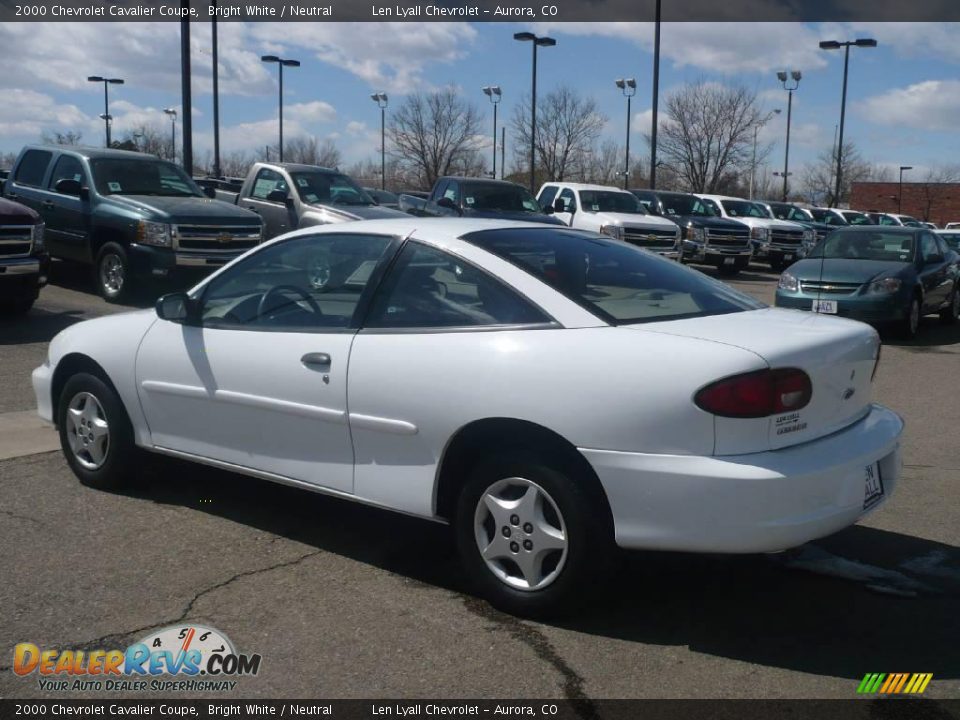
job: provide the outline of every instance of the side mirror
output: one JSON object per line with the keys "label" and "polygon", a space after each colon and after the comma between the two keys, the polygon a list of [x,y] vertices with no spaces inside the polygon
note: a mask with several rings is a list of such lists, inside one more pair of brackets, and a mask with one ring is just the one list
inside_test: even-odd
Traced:
{"label": "side mirror", "polygon": [[56,182],[55,187],[55,191],[60,194],[71,196],[80,197],[82,193],[82,184],[77,180],[68,178],[64,178]]}
{"label": "side mirror", "polygon": [[194,320],[195,306],[195,301],[184,292],[176,292],[161,296],[156,303],[155,308],[157,316],[162,319],[177,323],[188,324]]}
{"label": "side mirror", "polygon": [[554,213],[554,209],[551,205],[547,205],[542,207],[543,212],[548,215],[552,215]]}
{"label": "side mirror", "polygon": [[203,194],[207,197],[211,199],[216,199],[216,189],[211,186],[207,186],[202,188]]}
{"label": "side mirror", "polygon": [[441,197],[436,204],[440,207],[456,211],[458,209],[455,203],[449,198],[445,197]]}
{"label": "side mirror", "polygon": [[553,207],[554,212],[560,213],[567,212],[566,203],[562,199],[558,198],[554,200]]}
{"label": "side mirror", "polygon": [[280,203],[286,203],[289,198],[289,194],[282,190],[274,190],[267,194],[266,200],[269,202]]}

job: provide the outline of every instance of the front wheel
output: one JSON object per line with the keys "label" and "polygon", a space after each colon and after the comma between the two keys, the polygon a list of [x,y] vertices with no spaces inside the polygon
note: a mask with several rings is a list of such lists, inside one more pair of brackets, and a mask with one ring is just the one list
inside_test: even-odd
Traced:
{"label": "front wheel", "polygon": [[67,381],[59,399],[57,418],[62,451],[73,472],[83,484],[99,489],[115,489],[121,487],[129,477],[131,461],[135,451],[132,428],[127,414],[118,395],[101,378],[85,373],[78,373]]}
{"label": "front wheel", "polygon": [[478,467],[463,488],[457,504],[456,531],[461,560],[469,578],[478,591],[495,606],[517,615],[539,616],[562,610],[577,601],[608,565],[613,547],[609,513],[598,494],[590,491],[587,478],[575,478],[535,457],[519,454],[495,458]]}
{"label": "front wheel", "polygon": [[945,308],[941,310],[939,315],[941,323],[945,325],[955,325],[960,317],[960,284],[954,286],[950,299],[949,305]]}
{"label": "front wheel", "polygon": [[35,295],[23,297],[14,298],[5,303],[0,303],[0,315],[19,315],[26,314],[32,307],[36,299]]}
{"label": "front wheel", "polygon": [[98,293],[108,302],[118,302],[129,294],[128,280],[129,272],[129,264],[126,252],[123,247],[116,243],[106,243],[98,254],[96,264],[96,278]]}
{"label": "front wheel", "polygon": [[911,299],[905,316],[901,323],[901,334],[904,339],[913,339],[917,336],[919,329],[921,314],[921,302],[919,297],[915,295]]}

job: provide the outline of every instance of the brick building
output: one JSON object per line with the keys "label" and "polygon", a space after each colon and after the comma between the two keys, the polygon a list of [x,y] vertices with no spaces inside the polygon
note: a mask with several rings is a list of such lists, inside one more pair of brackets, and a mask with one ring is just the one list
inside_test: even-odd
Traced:
{"label": "brick building", "polygon": [[960,183],[903,183],[902,211],[898,209],[899,182],[853,182],[851,190],[850,207],[858,210],[894,213],[901,212],[921,220],[933,222],[941,227],[948,222],[960,222]]}

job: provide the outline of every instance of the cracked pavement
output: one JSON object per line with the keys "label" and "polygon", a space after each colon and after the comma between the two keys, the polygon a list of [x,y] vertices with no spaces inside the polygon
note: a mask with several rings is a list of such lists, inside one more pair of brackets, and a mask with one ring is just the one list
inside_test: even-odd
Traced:
{"label": "cracked pavement", "polygon": [[[13,646],[20,641],[64,649],[120,648],[161,627],[188,621],[212,625],[225,633],[241,651],[264,656],[259,676],[242,679],[231,697],[562,698],[577,700],[581,717],[595,717],[594,699],[626,697],[850,697],[866,671],[934,672],[929,697],[960,697],[960,623],[956,610],[960,586],[960,510],[957,506],[958,463],[953,429],[960,424],[960,409],[952,394],[960,352],[960,333],[927,320],[918,343],[886,346],[876,383],[876,397],[907,417],[904,476],[895,500],[860,525],[786,555],[742,557],[645,553],[623,554],[611,579],[595,589],[595,603],[578,614],[544,624],[506,616],[466,592],[449,528],[346,502],[157,456],[141,466],[136,484],[124,493],[99,492],[79,485],[55,451],[0,461],[0,697],[64,697],[39,691],[35,675],[19,679],[10,670]],[[0,412],[27,410],[33,402],[23,387],[54,331],[76,319],[111,310],[67,281],[46,289],[27,327],[0,327],[3,387]],[[773,275],[753,271],[732,284],[767,300],[772,296]]]}

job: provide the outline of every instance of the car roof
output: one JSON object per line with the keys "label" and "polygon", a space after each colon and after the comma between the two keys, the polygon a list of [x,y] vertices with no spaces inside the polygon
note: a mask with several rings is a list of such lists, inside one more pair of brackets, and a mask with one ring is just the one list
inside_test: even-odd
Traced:
{"label": "car roof", "polygon": [[841,230],[845,232],[876,232],[876,231],[897,233],[906,235],[909,234],[914,234],[918,231],[926,229],[917,227],[888,225],[850,225],[837,228],[837,230]]}
{"label": "car roof", "polygon": [[299,163],[263,162],[259,164],[270,166],[280,167],[288,171],[311,172],[320,171],[324,173],[336,174],[340,174],[339,170],[322,166]]}
{"label": "car roof", "polygon": [[443,176],[437,179],[437,183],[444,180],[451,180],[463,183],[476,184],[483,184],[500,186],[523,187],[517,183],[510,181],[498,179],[463,176]]}
{"label": "car roof", "polygon": [[629,193],[629,191],[623,189],[615,186],[584,183],[576,183],[557,181],[544,183],[544,186],[550,186],[567,187],[576,190],[593,190],[616,191],[622,193]]}
{"label": "car roof", "polygon": [[31,150],[44,150],[54,152],[61,152],[77,154],[88,159],[121,158],[132,159],[143,159],[158,160],[158,156],[153,154],[110,148],[101,148],[82,146],[48,145],[28,145],[24,147],[24,151]]}

